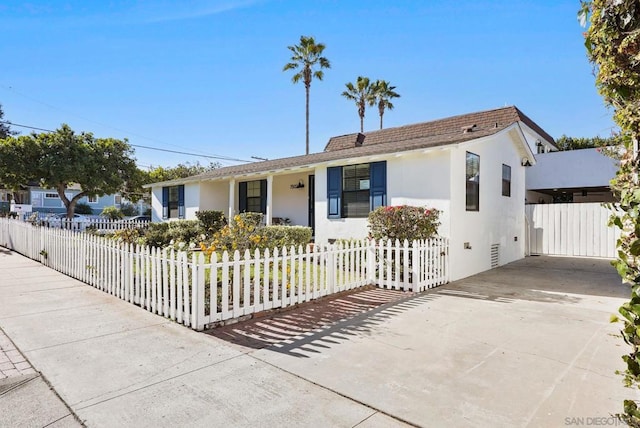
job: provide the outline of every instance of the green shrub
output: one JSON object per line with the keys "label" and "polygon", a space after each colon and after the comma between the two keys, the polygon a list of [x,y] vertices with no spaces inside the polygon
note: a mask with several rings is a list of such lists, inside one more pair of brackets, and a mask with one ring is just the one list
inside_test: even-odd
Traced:
{"label": "green shrub", "polygon": [[227,223],[226,219],[222,211],[208,210],[201,211],[197,211],[196,216],[201,223],[203,228],[205,231],[208,238],[212,237],[215,233],[222,229]]}
{"label": "green shrub", "polygon": [[113,220],[118,220],[123,218],[124,214],[117,207],[113,206],[109,206],[104,208],[100,215],[108,219]]}
{"label": "green shrub", "polygon": [[136,206],[132,204],[128,203],[125,203],[120,205],[120,210],[124,216],[129,216],[127,217],[138,215],[138,211]]}
{"label": "green shrub", "polygon": [[137,228],[128,228],[114,231],[111,237],[112,239],[119,240],[125,243],[130,244],[137,244],[141,242],[141,230]]}
{"label": "green shrub", "polygon": [[415,240],[428,239],[437,235],[437,229],[440,224],[439,219],[440,212],[436,209],[428,209],[423,207],[405,206],[394,206],[380,207],[370,213],[368,218],[369,222],[369,237],[376,240],[383,239],[388,239],[404,241],[405,239],[409,241]]}
{"label": "green shrub", "polygon": [[93,210],[87,203],[79,202],[78,202],[75,207],[74,212],[78,214],[86,215],[90,215],[93,214]]}
{"label": "green shrub", "polygon": [[225,251],[232,252],[238,249],[242,255],[246,249],[250,250],[262,249],[267,239],[263,236],[261,223],[263,215],[259,213],[242,213],[234,216],[233,220],[213,235],[210,245],[201,244],[201,248],[209,253],[215,251]]}
{"label": "green shrub", "polygon": [[172,245],[177,246],[181,246],[186,249],[191,244],[196,244],[201,241],[204,233],[201,223],[197,220],[181,220],[176,221],[157,223],[150,223],[144,234],[143,243],[150,246],[162,248],[167,247]]}
{"label": "green shrub", "polygon": [[312,230],[310,227],[298,226],[282,226],[276,225],[274,226],[267,226],[263,228],[263,234],[266,239],[265,246],[271,248],[278,248],[294,246],[297,248],[298,246],[302,245],[303,247],[310,242],[312,234]]}

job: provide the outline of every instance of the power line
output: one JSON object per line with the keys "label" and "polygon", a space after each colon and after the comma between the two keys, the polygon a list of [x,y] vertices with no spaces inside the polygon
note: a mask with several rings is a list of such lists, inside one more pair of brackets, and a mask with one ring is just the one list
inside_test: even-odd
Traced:
{"label": "power line", "polygon": [[[57,107],[42,101],[16,90],[11,86],[0,84],[0,87],[12,92],[22,97],[30,100],[34,102],[45,106],[53,110],[63,112],[66,114],[74,116],[88,122],[96,124],[120,132],[146,140],[168,146],[181,147],[179,146],[154,139],[107,124],[79,115],[71,111]],[[229,158],[230,161],[253,162],[253,161],[240,160]],[[219,158],[223,160],[224,156]],[[203,157],[209,157],[208,155]]]}
{"label": "power line", "polygon": [[[172,150],[168,149],[164,149],[141,145],[133,144],[129,143],[130,146],[145,149],[185,155],[207,158],[213,159],[248,163],[254,161],[240,159],[217,155],[208,155]],[[0,123],[23,128],[47,132],[56,132],[48,129],[41,128],[25,125],[23,125],[8,121],[0,121]]]}

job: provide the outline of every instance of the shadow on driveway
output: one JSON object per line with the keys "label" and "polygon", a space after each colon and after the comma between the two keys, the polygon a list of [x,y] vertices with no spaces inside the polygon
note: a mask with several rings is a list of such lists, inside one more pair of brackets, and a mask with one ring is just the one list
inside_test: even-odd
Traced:
{"label": "shadow on driveway", "polygon": [[377,288],[370,286],[299,305],[285,311],[270,313],[263,317],[212,329],[205,332],[229,343],[251,349],[268,348],[273,351],[303,358],[309,358],[296,350],[315,353],[349,339],[350,337],[370,331],[373,327],[416,307],[443,296],[458,298],[483,300],[507,304],[522,300],[560,304],[577,304],[586,296],[597,296],[625,298],[629,296],[630,288],[622,284],[615,270],[608,260],[549,257],[531,257],[418,294]]}

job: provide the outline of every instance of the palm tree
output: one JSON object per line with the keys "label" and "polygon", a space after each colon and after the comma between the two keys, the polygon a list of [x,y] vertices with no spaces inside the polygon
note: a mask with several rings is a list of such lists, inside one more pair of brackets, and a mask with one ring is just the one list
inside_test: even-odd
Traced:
{"label": "palm tree", "polygon": [[[326,46],[321,43],[316,43],[313,37],[301,36],[299,45],[288,46],[288,49],[292,52],[291,61],[284,66],[283,71],[292,70],[299,70],[292,78],[293,84],[297,83],[301,80],[304,82],[306,94],[306,154],[309,154],[309,93],[311,82],[314,78],[322,81],[324,74],[322,68],[330,68],[330,63],[327,58],[323,57],[322,54]],[[320,70],[313,70],[315,65],[319,65]]]}
{"label": "palm tree", "polygon": [[383,127],[383,117],[385,109],[393,110],[394,106],[390,100],[393,98],[398,98],[401,96],[394,91],[395,86],[391,86],[389,81],[377,80],[373,85],[373,91],[376,104],[377,102],[380,119],[380,129],[384,128]]}
{"label": "palm tree", "polygon": [[364,121],[366,105],[374,106],[375,100],[375,96],[373,92],[373,87],[370,82],[370,79],[366,77],[358,76],[355,85],[350,82],[345,84],[347,90],[341,94],[346,98],[354,101],[358,109],[358,114],[360,118],[360,132],[363,132],[363,121]]}

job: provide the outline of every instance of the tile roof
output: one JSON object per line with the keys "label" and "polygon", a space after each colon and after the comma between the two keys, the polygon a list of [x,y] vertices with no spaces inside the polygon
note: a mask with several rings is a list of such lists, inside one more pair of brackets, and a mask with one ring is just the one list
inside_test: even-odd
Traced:
{"label": "tile roof", "polygon": [[459,143],[495,134],[518,122],[524,123],[550,142],[555,143],[552,137],[514,106],[456,116],[432,121],[364,133],[365,137],[362,141],[362,134],[356,133],[331,138],[323,152],[226,167],[217,169],[185,179],[171,181],[174,182],[189,182],[226,177],[265,173],[293,168],[305,168],[319,163],[351,158],[407,151]]}
{"label": "tile roof", "polygon": [[[516,122],[521,121],[553,145],[554,141],[552,137],[514,106],[455,116],[427,122],[391,128],[365,133],[365,139],[361,146],[367,146],[394,141],[398,143],[399,148],[403,147],[403,142],[418,139],[428,138],[435,139],[440,138],[445,141],[452,140],[452,134],[462,138],[463,129],[475,125],[471,133],[477,136],[479,132],[489,134],[494,133],[507,127]],[[355,133],[331,138],[326,146],[324,151],[333,151],[356,146],[356,139],[359,134]]]}

